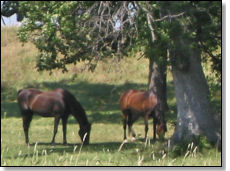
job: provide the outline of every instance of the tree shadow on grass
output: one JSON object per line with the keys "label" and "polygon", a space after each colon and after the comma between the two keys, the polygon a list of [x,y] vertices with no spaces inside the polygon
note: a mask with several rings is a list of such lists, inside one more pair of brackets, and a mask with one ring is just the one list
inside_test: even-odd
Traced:
{"label": "tree shadow on grass", "polygon": [[[95,123],[119,123],[120,125],[122,119],[121,116],[120,106],[119,102],[121,94],[125,91],[129,89],[133,89],[146,90],[146,84],[133,83],[127,82],[124,84],[118,85],[114,84],[100,83],[92,83],[85,81],[73,81],[68,79],[57,82],[50,82],[34,83],[26,85],[25,88],[31,87],[43,90],[43,91],[52,90],[59,88],[64,88],[71,92],[82,105],[85,110],[90,122]],[[21,115],[16,101],[17,95],[17,90],[10,88],[4,88],[1,96],[2,100],[1,105],[1,118],[8,117],[21,117]],[[176,107],[173,101],[169,106],[170,110],[165,114],[167,121],[171,121],[176,122]],[[168,101],[171,102],[175,97],[174,87],[172,82],[167,83],[167,88]],[[68,122],[70,124],[76,124],[76,120],[72,117]]]}
{"label": "tree shadow on grass", "polygon": [[81,81],[77,83],[72,83],[71,81],[67,80],[63,80],[58,83],[52,82],[43,82],[42,84],[34,85],[33,87],[44,90],[52,90],[58,88],[64,88],[71,92],[76,98],[83,106],[85,110],[94,111],[105,111],[120,110],[119,104],[119,100],[122,93],[127,90],[130,89],[146,89],[146,85],[144,84],[131,83],[127,83],[120,85],[109,84],[103,83],[90,83],[86,81]]}
{"label": "tree shadow on grass", "polygon": [[14,88],[8,85],[7,83],[3,82],[1,84],[1,118],[10,117],[17,117],[22,116],[19,113],[18,106],[16,101],[17,95],[17,90]]}
{"label": "tree shadow on grass", "polygon": [[16,117],[21,117],[21,115],[19,111],[17,102],[14,101],[10,102],[3,102],[2,100],[1,105],[1,118]]}
{"label": "tree shadow on grass", "polygon": [[[86,112],[88,117],[91,122],[99,122],[106,123],[104,122],[113,123],[120,123],[121,117],[119,101],[121,95],[125,90],[132,89],[145,89],[146,85],[145,84],[127,83],[120,85],[109,84],[103,83],[90,83],[86,81],[82,81],[75,83],[71,81],[67,80],[63,80],[59,82],[50,82],[36,83],[30,84],[24,87],[31,87],[43,90],[43,91],[52,90],[59,88],[64,88],[71,92],[82,105]],[[5,95],[2,100],[1,107],[1,118],[6,117],[21,117],[21,115],[16,101],[17,95],[17,90],[14,90],[14,98],[7,99],[7,89]],[[76,123],[75,121],[69,120],[69,123]]]}

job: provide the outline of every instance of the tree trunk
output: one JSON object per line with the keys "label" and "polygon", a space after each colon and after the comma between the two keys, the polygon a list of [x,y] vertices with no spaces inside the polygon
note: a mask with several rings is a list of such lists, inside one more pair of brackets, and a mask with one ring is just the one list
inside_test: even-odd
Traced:
{"label": "tree trunk", "polygon": [[219,148],[221,144],[221,126],[220,121],[216,112],[211,105],[209,99],[209,88],[206,81],[201,64],[201,54],[198,50],[191,48],[191,43],[180,43],[179,47],[183,47],[184,51],[170,51],[170,57],[172,64],[172,70],[175,89],[176,93],[177,107],[177,124],[176,129],[171,139],[171,148],[175,143],[180,145],[195,142],[196,138],[201,135],[205,135],[210,143],[218,145]]}
{"label": "tree trunk", "polygon": [[167,111],[168,109],[167,99],[167,95],[166,76],[166,64],[164,63],[159,64],[156,62],[151,58],[149,60],[149,76],[148,85],[148,89],[151,90],[157,95],[159,104],[161,106],[159,106],[161,111]]}

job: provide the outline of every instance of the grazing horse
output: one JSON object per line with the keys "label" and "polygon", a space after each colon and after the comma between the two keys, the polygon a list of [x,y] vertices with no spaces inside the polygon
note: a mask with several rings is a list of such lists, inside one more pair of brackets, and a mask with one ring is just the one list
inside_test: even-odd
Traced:
{"label": "grazing horse", "polygon": [[29,127],[32,117],[34,113],[38,114],[44,117],[54,117],[54,131],[53,138],[51,144],[55,144],[55,137],[57,132],[58,126],[60,119],[62,119],[63,133],[63,144],[67,144],[66,135],[66,127],[67,121],[69,114],[72,114],[78,122],[80,126],[79,135],[81,139],[84,144],[89,144],[89,139],[90,135],[91,125],[88,121],[87,117],[83,108],[79,102],[75,98],[71,93],[64,89],[59,88],[53,91],[43,92],[39,90],[32,88],[24,89],[18,91],[18,104],[22,115],[23,121],[23,125],[25,136],[25,141],[29,146],[29,140],[28,133]]}
{"label": "grazing horse", "polygon": [[[158,105],[157,99],[155,95],[154,95],[152,91],[143,91],[133,90],[129,90],[125,92],[121,95],[120,101],[120,105],[122,113],[123,122],[124,134],[124,140],[127,141],[126,138],[126,124],[128,124],[129,129],[129,133],[132,133],[132,137],[134,141],[136,135],[133,129],[132,128],[133,123],[141,116],[144,117],[145,129],[145,138],[147,138],[148,126],[148,119],[150,116],[153,117],[153,139],[156,140],[156,131],[161,140],[163,138],[165,133],[167,130],[166,123],[164,119],[164,113],[160,112],[159,108],[157,107]],[[156,124],[157,126],[157,131],[156,128]]]}

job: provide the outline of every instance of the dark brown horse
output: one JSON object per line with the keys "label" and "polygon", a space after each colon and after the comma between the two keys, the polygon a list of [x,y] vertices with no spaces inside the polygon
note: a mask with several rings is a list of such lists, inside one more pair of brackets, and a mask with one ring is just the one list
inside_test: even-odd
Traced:
{"label": "dark brown horse", "polygon": [[[132,133],[132,137],[135,139],[136,134],[132,128],[133,123],[141,116],[144,117],[145,127],[145,138],[147,138],[148,126],[148,120],[150,116],[153,117],[153,139],[156,140],[156,131],[160,138],[163,138],[165,133],[167,130],[166,123],[164,119],[164,113],[160,112],[158,108],[158,104],[156,96],[154,95],[152,91],[144,91],[132,90],[128,90],[122,94],[120,101],[120,105],[122,112],[123,123],[124,133],[124,139],[126,142],[126,124],[128,124],[129,129],[129,133]],[[157,130],[156,128],[157,125]]]}
{"label": "dark brown horse", "polygon": [[22,115],[23,121],[23,125],[25,136],[25,141],[29,146],[29,140],[28,133],[29,127],[32,117],[34,113],[38,114],[44,117],[55,117],[54,124],[54,131],[53,138],[51,143],[54,144],[55,142],[55,137],[57,132],[58,126],[60,119],[62,119],[63,133],[63,144],[67,144],[66,135],[66,128],[67,120],[70,113],[75,117],[78,122],[80,126],[79,135],[84,144],[89,144],[89,139],[90,135],[91,125],[88,121],[87,117],[83,108],[79,102],[75,98],[71,93],[64,89],[59,88],[53,91],[45,92],[32,88],[24,89],[18,91],[18,102],[20,110]]}

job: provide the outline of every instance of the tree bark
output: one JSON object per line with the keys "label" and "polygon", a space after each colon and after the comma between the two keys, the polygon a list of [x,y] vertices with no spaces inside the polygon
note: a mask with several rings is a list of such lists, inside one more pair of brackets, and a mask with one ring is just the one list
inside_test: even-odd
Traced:
{"label": "tree bark", "polygon": [[[217,113],[211,105],[209,99],[209,88],[205,78],[201,64],[201,54],[198,50],[191,48],[191,43],[180,40],[182,42],[178,47],[182,47],[188,52],[175,50],[170,52],[170,57],[172,64],[172,70],[175,89],[176,93],[177,107],[177,122],[176,129],[171,139],[171,147],[175,144],[180,144],[180,145],[188,143],[195,142],[197,137],[201,135],[205,135],[210,143],[217,145],[220,149],[221,143],[221,124],[219,119]],[[186,57],[184,53],[188,54]]]}
{"label": "tree bark", "polygon": [[158,99],[159,106],[161,111],[167,111],[168,109],[167,98],[167,94],[166,77],[166,65],[167,64],[163,63],[158,64],[153,58],[149,58],[149,74],[148,85],[148,89],[151,90],[157,95]]}

